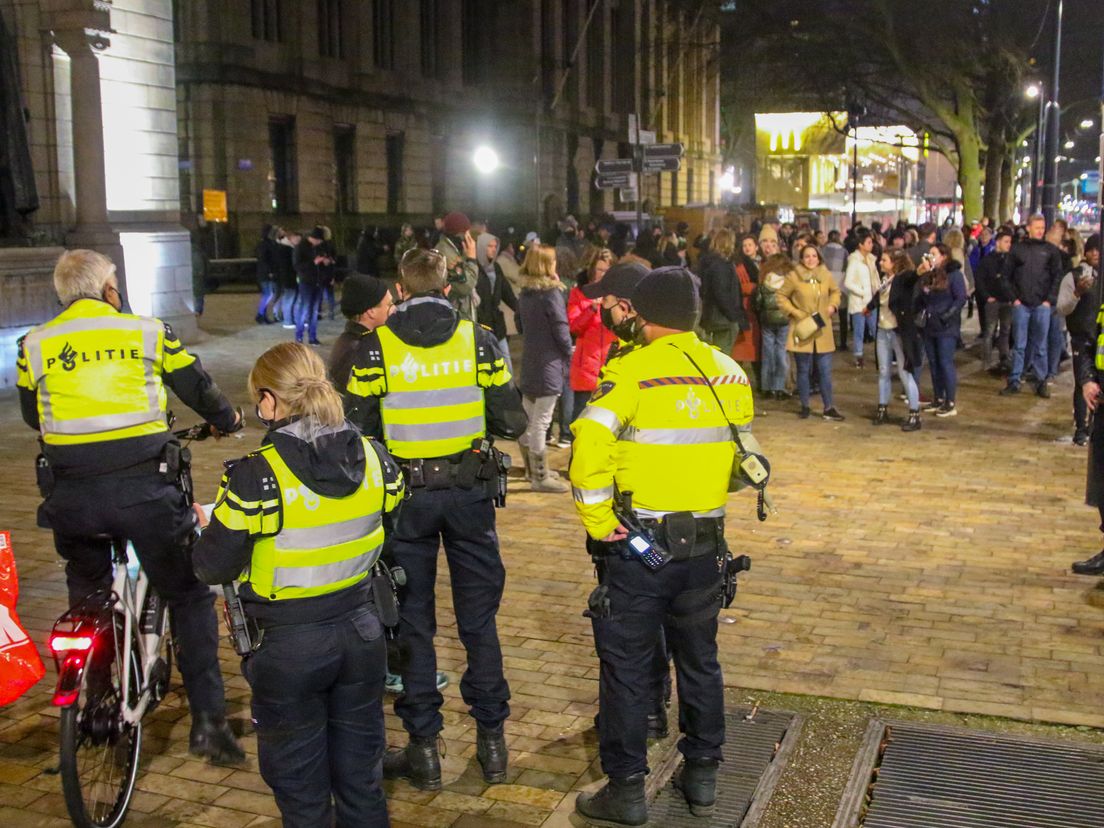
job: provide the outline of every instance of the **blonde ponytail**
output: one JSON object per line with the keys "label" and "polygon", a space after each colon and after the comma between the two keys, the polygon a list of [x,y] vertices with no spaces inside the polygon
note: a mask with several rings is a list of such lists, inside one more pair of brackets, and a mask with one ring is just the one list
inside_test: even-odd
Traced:
{"label": "blonde ponytail", "polygon": [[345,422],[342,399],[327,377],[325,367],[320,357],[311,349],[301,343],[285,342],[270,348],[258,359],[250,373],[248,383],[250,395],[255,399],[259,397],[261,389],[268,389],[281,401],[289,414],[311,421],[307,424],[311,432],[337,428]]}

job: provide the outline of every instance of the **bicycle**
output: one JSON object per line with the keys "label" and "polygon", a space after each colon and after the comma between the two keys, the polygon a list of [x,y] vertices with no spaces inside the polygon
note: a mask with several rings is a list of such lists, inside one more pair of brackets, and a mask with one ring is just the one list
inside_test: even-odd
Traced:
{"label": "bicycle", "polygon": [[[150,584],[126,538],[100,536],[111,541],[115,575],[110,592],[95,592],[65,612],[55,623],[48,642],[59,676],[51,704],[61,708],[59,769],[66,806],[73,824],[79,828],[116,828],[125,820],[137,778],[141,747],[143,718],[158,706],[169,692],[174,654],[169,609]],[[172,433],[182,443],[180,469],[182,495],[190,508],[193,498],[188,443],[214,435],[207,423]]]}

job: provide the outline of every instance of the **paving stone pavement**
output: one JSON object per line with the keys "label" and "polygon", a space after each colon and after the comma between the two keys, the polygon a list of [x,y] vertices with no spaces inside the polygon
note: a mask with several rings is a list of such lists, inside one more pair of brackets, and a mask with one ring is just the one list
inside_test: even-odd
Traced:
{"label": "paving stone pavement", "polygon": [[[973,351],[960,355],[959,416],[945,421],[929,417],[916,435],[870,425],[876,401],[876,372],[852,368],[843,353],[834,366],[837,405],[849,418],[843,423],[796,419],[796,403],[763,402],[755,429],[772,461],[777,516],[760,525],[750,495],[733,496],[728,526],[730,545],[754,558],[732,610],[724,611],[719,639],[726,684],[733,689],[795,693],[1104,728],[1104,593],[1094,580],[1069,575],[1068,563],[1099,548],[1095,513],[1082,505],[1086,455],[1068,442],[1071,381],[1067,368],[1050,399],[997,397],[999,382],[979,371]],[[576,790],[599,780],[593,724],[597,691],[597,665],[588,622],[581,615],[593,578],[569,495],[539,495],[518,484],[498,520],[508,578],[499,623],[514,710],[506,729],[513,760],[508,785],[484,786],[474,760],[474,727],[458,694],[463,655],[448,599],[438,600],[439,662],[454,680],[445,692],[446,788],[438,794],[387,783],[394,825],[505,828],[522,825],[566,826]],[[246,769],[212,768],[187,756],[188,717],[180,693],[173,693],[148,720],[143,768],[129,826],[275,826],[278,812],[258,772],[248,712],[249,692],[229,645],[221,650],[231,711],[251,758]],[[22,426],[14,394],[0,394],[0,529],[11,529],[22,582],[19,613],[42,650],[54,618],[64,609],[64,576],[47,533],[35,528],[34,433]],[[46,771],[56,765],[56,711],[49,706],[53,666],[44,680],[21,700],[0,710],[0,826],[67,826],[58,778]],[[209,296],[204,339],[191,348],[234,399],[252,410],[244,389],[246,370],[262,349],[291,334],[277,326],[252,326],[249,295]],[[195,447],[197,492],[212,497],[222,459],[242,455],[258,443],[261,433],[254,423],[242,437]],[[387,734],[394,745],[403,742],[401,727],[389,713]],[[341,323],[325,322],[319,336],[332,342]],[[556,449],[552,465],[565,467],[569,452]],[[448,594],[446,567],[441,566],[440,596]],[[890,413],[902,416],[905,405],[895,400]],[[181,425],[193,421],[178,404]]]}

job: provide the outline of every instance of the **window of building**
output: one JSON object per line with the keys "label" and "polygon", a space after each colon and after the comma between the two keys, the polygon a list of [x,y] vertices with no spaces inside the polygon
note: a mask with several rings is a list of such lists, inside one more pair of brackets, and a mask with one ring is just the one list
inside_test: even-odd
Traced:
{"label": "window of building", "polygon": [[292,214],[298,212],[297,197],[297,171],[295,137],[295,119],[289,115],[269,118],[270,169],[268,173],[270,205],[273,212],[279,214]]}
{"label": "window of building", "polygon": [[431,138],[431,155],[430,160],[432,209],[435,216],[443,215],[446,211],[446,186],[448,167],[448,142],[443,134],[433,134]]}
{"label": "window of building", "polygon": [[557,65],[555,43],[556,18],[555,14],[556,6],[555,0],[541,0],[541,87],[543,100],[546,104],[550,103],[555,93],[557,70]]}
{"label": "window of building", "polygon": [[439,78],[439,69],[438,52],[439,48],[438,35],[438,5],[437,0],[420,0],[420,47],[421,73],[425,78]]}
{"label": "window of building", "polygon": [[567,82],[564,87],[564,99],[568,101],[574,101],[576,96],[574,90],[578,75],[572,68],[571,63],[579,32],[578,7],[578,0],[562,0],[561,6],[562,24],[562,44],[560,65],[562,70],[569,73]]}
{"label": "window of building", "polygon": [[377,68],[389,70],[394,68],[394,0],[373,0],[373,35],[374,61]]}
{"label": "window of building", "polygon": [[279,0],[251,0],[251,17],[252,35],[254,39],[272,42],[282,42],[282,37],[281,23],[279,11]]}
{"label": "window of building", "polygon": [[620,4],[614,4],[610,11],[610,36],[611,44],[610,53],[617,57],[611,60],[611,110],[621,113],[635,112],[634,88],[637,57],[632,26],[632,9],[624,9]]}
{"label": "window of building", "polygon": [[401,203],[403,176],[404,134],[400,132],[387,133],[385,140],[386,169],[387,175],[386,211],[390,215],[395,215],[401,211]]}
{"label": "window of building", "polygon": [[493,31],[493,26],[483,13],[481,0],[463,0],[461,7],[461,56],[462,82],[466,85],[480,84],[484,79],[485,70],[491,59],[491,51],[482,49],[482,32]]}
{"label": "window of building", "polygon": [[692,167],[688,167],[687,172],[687,194],[686,203],[695,203],[694,182],[694,171]]}
{"label": "window of building", "polygon": [[334,128],[334,160],[335,206],[338,213],[356,213],[356,135],[354,126],[338,124]]}
{"label": "window of building", "polygon": [[604,47],[605,31],[603,10],[599,1],[599,7],[594,13],[587,31],[586,44],[587,65],[586,69],[587,95],[587,105],[593,108],[600,109],[604,107],[605,91],[606,82],[604,69],[605,63],[604,59],[606,51]]}
{"label": "window of building", "polygon": [[670,187],[671,191],[670,198],[670,205],[674,206],[679,204],[679,171],[672,171],[670,175]]}
{"label": "window of building", "polygon": [[319,55],[323,57],[338,58],[343,58],[342,37],[342,0],[317,0],[318,32],[318,39]]}

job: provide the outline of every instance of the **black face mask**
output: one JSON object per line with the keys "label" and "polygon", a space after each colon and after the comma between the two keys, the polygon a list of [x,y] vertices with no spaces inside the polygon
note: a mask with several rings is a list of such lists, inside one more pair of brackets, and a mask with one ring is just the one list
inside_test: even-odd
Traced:
{"label": "black face mask", "polygon": [[603,325],[622,341],[629,342],[635,341],[637,335],[637,331],[635,325],[636,317],[626,317],[619,323],[614,322],[611,308],[603,307],[600,308],[600,316]]}
{"label": "black face mask", "polygon": [[[270,429],[275,422],[275,420],[265,418],[261,415],[260,402],[259,400],[255,407],[255,412],[257,420],[264,425],[266,429]],[[261,395],[261,399],[262,401],[265,394],[272,394],[268,389],[258,389]]]}

